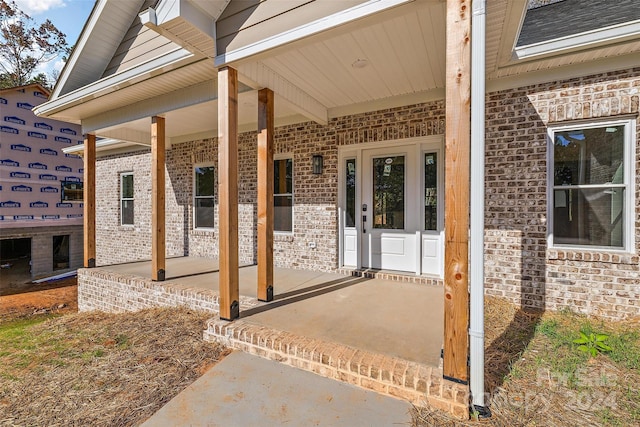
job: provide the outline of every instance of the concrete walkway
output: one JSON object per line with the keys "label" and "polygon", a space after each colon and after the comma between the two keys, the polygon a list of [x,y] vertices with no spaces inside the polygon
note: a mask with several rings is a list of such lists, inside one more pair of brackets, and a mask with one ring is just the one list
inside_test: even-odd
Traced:
{"label": "concrete walkway", "polygon": [[204,427],[223,426],[227,427],[240,426],[246,427],[255,426],[395,426],[411,424],[410,403],[384,396],[275,362],[240,352],[234,352],[225,358],[177,396],[144,423],[144,427],[200,426]]}

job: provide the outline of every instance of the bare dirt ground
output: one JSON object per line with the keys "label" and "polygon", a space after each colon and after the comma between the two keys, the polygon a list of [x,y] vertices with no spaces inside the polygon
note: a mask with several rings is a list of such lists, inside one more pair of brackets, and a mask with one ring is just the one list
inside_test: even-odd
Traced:
{"label": "bare dirt ground", "polygon": [[12,319],[38,314],[52,313],[57,314],[73,313],[77,312],[77,279],[74,277],[57,281],[40,284],[33,284],[23,285],[20,290],[21,293],[9,292],[16,289],[5,290],[5,294],[0,294],[0,322]]}
{"label": "bare dirt ground", "polygon": [[202,330],[211,314],[180,308],[155,308],[132,313],[113,314],[98,312],[86,312],[54,317],[43,315],[30,316],[16,321],[0,324],[0,426],[137,426],[200,376],[227,353],[221,345],[202,341]]}

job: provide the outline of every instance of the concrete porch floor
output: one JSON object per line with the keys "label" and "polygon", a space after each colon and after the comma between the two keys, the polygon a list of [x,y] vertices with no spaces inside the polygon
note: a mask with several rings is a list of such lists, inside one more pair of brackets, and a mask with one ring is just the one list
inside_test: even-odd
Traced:
{"label": "concrete porch floor", "polygon": [[[274,268],[274,301],[270,303],[259,303],[254,307],[241,311],[241,318],[244,323],[289,332],[296,335],[341,344],[373,353],[380,354],[435,367],[439,366],[443,337],[443,288],[434,286],[373,278],[360,278],[337,274],[278,268]],[[167,258],[167,282],[211,290],[218,292],[218,260],[191,257]],[[104,270],[146,278],[150,278],[151,266],[149,260],[131,263],[99,267]],[[241,266],[240,271],[240,295],[256,298],[257,266]]]}

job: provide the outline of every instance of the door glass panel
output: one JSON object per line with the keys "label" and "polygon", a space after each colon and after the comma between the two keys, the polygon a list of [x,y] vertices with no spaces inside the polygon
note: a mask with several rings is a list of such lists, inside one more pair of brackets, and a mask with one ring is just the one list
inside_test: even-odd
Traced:
{"label": "door glass panel", "polygon": [[390,157],[376,158],[373,159],[373,204],[374,210],[373,227],[377,229],[404,229],[405,207],[404,199],[405,187],[405,156],[388,156]]}
{"label": "door glass panel", "polygon": [[346,214],[345,223],[345,227],[355,227],[356,194],[356,163],[355,159],[348,159],[346,162],[346,176],[345,189],[346,199],[345,208]]}
{"label": "door glass panel", "polygon": [[424,174],[425,195],[424,206],[424,230],[437,230],[437,213],[438,209],[437,204],[437,153],[425,153]]}

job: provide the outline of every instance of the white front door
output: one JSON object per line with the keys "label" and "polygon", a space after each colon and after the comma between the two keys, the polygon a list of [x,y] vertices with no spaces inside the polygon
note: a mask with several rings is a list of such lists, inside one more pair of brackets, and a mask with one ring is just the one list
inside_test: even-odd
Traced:
{"label": "white front door", "polygon": [[443,165],[441,161],[441,138],[434,136],[432,140],[417,139],[405,144],[390,144],[382,149],[370,145],[345,147],[340,156],[340,177],[341,199],[339,220],[340,230],[341,265],[360,268],[380,269],[441,276],[443,269],[443,199],[442,187]]}
{"label": "white front door", "polygon": [[408,184],[417,182],[414,152],[413,146],[387,149],[364,150],[363,155],[362,222],[363,235],[362,242],[362,267],[415,272],[417,267],[419,247],[417,245],[416,231],[418,231],[418,207],[416,201],[417,192],[415,186]]}

